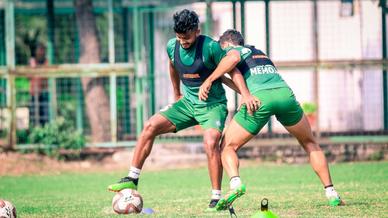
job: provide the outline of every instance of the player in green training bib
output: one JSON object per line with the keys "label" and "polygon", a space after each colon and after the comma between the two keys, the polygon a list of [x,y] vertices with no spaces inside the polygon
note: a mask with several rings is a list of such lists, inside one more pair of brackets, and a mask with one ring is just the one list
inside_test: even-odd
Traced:
{"label": "player in green training bib", "polygon": [[[124,177],[117,183],[110,185],[108,189],[116,192],[126,188],[137,189],[138,182],[141,169],[152,148],[155,137],[162,134],[170,132],[176,132],[189,127],[199,124],[204,130],[204,149],[208,158],[208,166],[212,189],[212,196],[207,210],[215,211],[215,206],[221,197],[221,190],[222,168],[220,156],[220,148],[219,143],[227,115],[226,96],[220,79],[214,81],[212,86],[208,91],[207,100],[199,100],[198,93],[200,87],[203,83],[216,69],[224,73],[231,71],[237,63],[233,57],[225,55],[225,51],[220,47],[219,43],[207,36],[201,35],[198,27],[199,21],[197,14],[193,11],[184,9],[173,16],[174,22],[174,30],[176,34],[176,38],[171,39],[167,45],[167,53],[169,57],[169,69],[176,102],[159,113],[155,114],[145,123],[144,128],[137,142],[128,176]],[[248,105],[253,98],[249,96],[245,99]],[[180,86],[182,82],[183,95],[182,95]],[[241,81],[244,80],[240,73]]]}
{"label": "player in green training bib", "polygon": [[[221,155],[223,166],[230,178],[230,191],[224,198],[220,200],[216,206],[216,210],[223,210],[235,200],[244,194],[246,189],[239,176],[239,162],[237,154],[237,150],[255,136],[269,120],[272,115],[294,136],[295,136],[309,156],[310,163],[323,184],[330,205],[335,206],[344,204],[340,197],[334,188],[332,182],[327,162],[324,154],[314,137],[309,124],[303,112],[292,91],[279,74],[272,61],[261,51],[252,46],[244,45],[244,39],[238,30],[227,30],[220,38],[219,42],[222,48],[226,50],[229,55],[234,55],[239,61],[231,75],[236,72],[242,74],[250,93],[251,93],[260,100],[260,106],[258,110],[252,113],[248,113],[247,106],[243,106],[234,117],[224,135],[222,142],[223,151]],[[203,85],[200,89],[199,95],[200,99],[206,99],[205,95],[209,89],[209,83],[222,75],[222,72],[218,71],[213,73],[208,79],[210,82],[205,81]],[[239,83],[235,81],[236,85]]]}

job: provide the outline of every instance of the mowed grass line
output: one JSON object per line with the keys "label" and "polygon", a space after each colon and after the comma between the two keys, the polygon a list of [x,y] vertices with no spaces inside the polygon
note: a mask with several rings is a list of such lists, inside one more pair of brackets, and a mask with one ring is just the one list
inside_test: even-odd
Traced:
{"label": "mowed grass line", "polygon": [[[288,165],[262,164],[252,167],[243,167],[240,175],[247,186],[247,194],[235,202],[234,206],[238,217],[248,217],[256,211],[263,197],[268,198],[271,210],[281,217],[388,217],[388,162],[371,162],[367,163],[347,163],[331,165],[333,180],[337,190],[348,205],[341,207],[328,207],[322,186],[309,165]],[[111,211],[111,200],[114,194],[106,191],[106,186],[122,177],[127,172],[114,172],[110,173],[67,173],[56,175],[34,176],[36,175],[12,176],[0,177],[0,198],[11,200],[16,205],[19,217],[119,217]],[[210,185],[207,168],[195,169],[173,170],[154,172],[142,172],[139,190],[144,199],[144,206],[153,208],[156,213],[151,217],[229,217],[228,212],[223,212],[210,214],[202,211],[207,207],[210,195]],[[223,186],[224,194],[228,187],[228,179],[224,178]]]}

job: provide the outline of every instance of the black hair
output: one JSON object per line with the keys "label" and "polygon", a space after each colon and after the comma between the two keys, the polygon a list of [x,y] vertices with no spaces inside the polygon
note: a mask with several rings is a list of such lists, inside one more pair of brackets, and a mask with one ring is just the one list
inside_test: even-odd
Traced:
{"label": "black hair", "polygon": [[196,30],[198,29],[199,19],[197,14],[196,13],[196,12],[188,10],[189,9],[185,9],[179,12],[176,12],[173,16],[174,23],[174,27],[173,28],[176,33],[186,33],[192,30]]}
{"label": "black hair", "polygon": [[228,29],[220,36],[219,43],[221,44],[225,42],[230,42],[234,44],[235,45],[244,45],[244,38],[240,32],[234,29]]}

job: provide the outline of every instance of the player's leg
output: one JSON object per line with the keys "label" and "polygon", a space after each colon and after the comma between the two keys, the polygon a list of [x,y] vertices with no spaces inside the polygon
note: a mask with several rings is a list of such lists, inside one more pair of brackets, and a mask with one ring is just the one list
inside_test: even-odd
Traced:
{"label": "player's leg", "polygon": [[311,166],[319,177],[324,187],[332,184],[327,162],[324,154],[322,150],[316,141],[313,135],[309,124],[306,117],[304,115],[301,120],[296,124],[292,126],[284,126],[292,135],[296,137],[296,138],[308,155]]}
{"label": "player's leg", "polygon": [[240,148],[256,135],[268,121],[272,113],[271,110],[271,96],[265,89],[252,94],[261,100],[261,104],[260,109],[250,116],[248,113],[245,105],[240,109],[233,119],[225,133],[222,142],[222,148],[223,148],[221,157],[224,169],[225,169],[230,179],[230,190],[219,202],[216,207],[219,210],[227,209],[228,205],[232,204],[236,199],[245,193],[246,189],[240,178],[239,171],[239,162],[237,154],[237,150]]}
{"label": "player's leg", "polygon": [[216,206],[216,210],[223,210],[227,209],[228,205],[232,204],[236,199],[244,194],[246,190],[245,185],[241,183],[239,172],[239,160],[237,154],[238,149],[255,136],[249,132],[239,124],[233,119],[224,134],[221,144],[222,149],[221,158],[223,167],[227,173],[230,179],[230,191],[220,200]]}
{"label": "player's leg", "polygon": [[138,139],[135,149],[130,169],[128,175],[120,180],[119,182],[111,185],[107,188],[111,191],[119,191],[125,188],[137,189],[137,185],[141,170],[146,159],[150,153],[152,148],[155,137],[161,134],[169,132],[178,131],[194,124],[196,124],[196,122],[190,114],[191,109],[187,107],[184,99],[182,99],[171,106],[150,118],[145,124],[143,129]]}
{"label": "player's leg", "polygon": [[204,149],[206,153],[208,161],[208,165],[209,175],[212,187],[212,193],[210,202],[207,211],[215,211],[215,206],[221,197],[221,189],[222,171],[222,167],[220,153],[220,140],[225,123],[225,120],[227,116],[227,109],[226,104],[217,104],[204,108],[195,108],[195,117],[200,125],[204,130]]}
{"label": "player's leg", "polygon": [[[291,89],[287,88],[279,88],[273,95],[277,100],[275,105],[276,111],[276,116],[280,123],[295,137],[307,153],[308,154],[310,163],[313,169],[319,177],[322,183],[326,190],[326,193],[329,199],[331,205],[342,203],[332,184],[331,178],[327,162],[324,154],[322,150],[316,141],[312,133],[310,125],[307,120],[303,113],[303,111],[299,104],[296,100],[294,95]],[[335,195],[335,201],[330,200]]]}
{"label": "player's leg", "polygon": [[204,149],[207,156],[208,162],[208,166],[209,174],[213,190],[214,189],[220,190],[221,186],[222,169],[220,155],[220,150],[219,143],[221,136],[221,131],[220,133],[218,129],[209,128],[211,129],[206,129],[204,132]]}
{"label": "player's leg", "polygon": [[284,126],[292,135],[296,137],[298,141],[302,146],[307,153],[308,154],[310,163],[313,169],[320,179],[324,187],[325,187],[326,195],[329,200],[329,204],[333,206],[341,205],[345,204],[340,198],[338,194],[334,189],[330,174],[329,169],[326,158],[322,150],[316,141],[312,133],[310,125],[306,117],[303,115],[302,119],[296,124],[292,126]]}
{"label": "player's leg", "polygon": [[203,141],[204,145],[204,149],[207,156],[208,166],[208,171],[211,183],[212,189],[212,194],[208,209],[206,210],[212,210],[215,206],[218,201],[221,197],[221,188],[222,172],[222,168],[220,154],[220,149],[219,142],[221,137],[221,133],[218,129],[209,128],[204,131]]}
{"label": "player's leg", "polygon": [[108,186],[108,190],[116,192],[126,188],[137,189],[138,180],[141,170],[146,159],[149,155],[152,149],[153,144],[155,137],[161,134],[172,132],[176,129],[175,125],[163,116],[159,114],[155,114],[146,122],[137,142],[134,152],[131,165],[128,176],[123,178],[117,183]]}
{"label": "player's leg", "polygon": [[149,155],[151,151],[155,137],[164,133],[173,132],[176,128],[174,124],[169,120],[165,117],[160,114],[156,114],[150,118],[144,125],[144,127],[138,139],[135,149],[134,154],[131,165],[137,168],[141,169],[143,166],[145,160]]}
{"label": "player's leg", "polygon": [[230,178],[234,177],[239,176],[239,160],[237,155],[237,151],[246,143],[255,136],[249,132],[239,124],[233,119],[229,125],[229,126],[225,132],[221,143],[222,151],[221,159],[222,161],[223,167],[227,173]]}

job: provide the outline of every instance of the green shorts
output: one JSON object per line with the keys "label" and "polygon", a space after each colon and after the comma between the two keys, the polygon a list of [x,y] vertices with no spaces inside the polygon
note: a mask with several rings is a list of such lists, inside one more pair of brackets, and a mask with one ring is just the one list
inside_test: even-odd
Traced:
{"label": "green shorts", "polygon": [[301,107],[295,98],[294,94],[290,88],[286,87],[278,88],[257,91],[251,94],[257,97],[261,101],[261,105],[258,111],[256,111],[253,115],[249,115],[245,106],[245,105],[237,112],[233,119],[240,125],[249,132],[254,135],[258,134],[263,127],[269,120],[272,115],[275,115],[277,119],[282,125],[287,126],[291,126],[296,124],[302,119],[303,115],[303,111]]}
{"label": "green shorts", "polygon": [[194,106],[185,98],[181,99],[165,109],[160,111],[160,114],[166,118],[176,126],[176,132],[181,130],[192,126],[199,125],[204,129],[214,128],[221,132],[222,132],[224,128],[225,122],[228,112],[226,104],[222,103],[216,103],[209,106]]}

